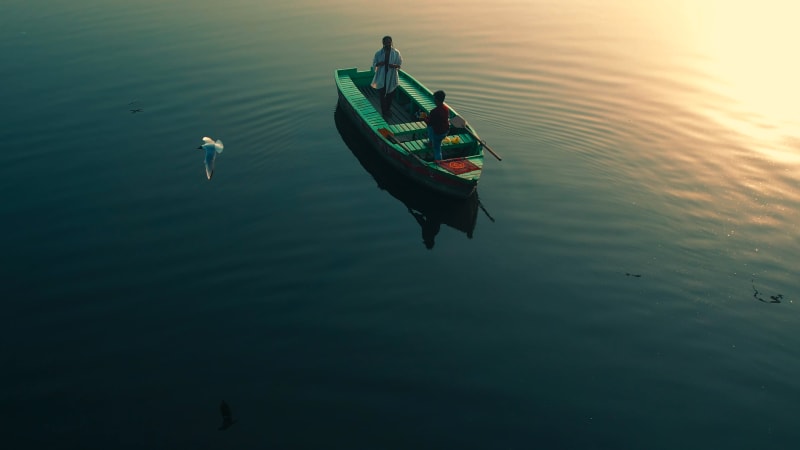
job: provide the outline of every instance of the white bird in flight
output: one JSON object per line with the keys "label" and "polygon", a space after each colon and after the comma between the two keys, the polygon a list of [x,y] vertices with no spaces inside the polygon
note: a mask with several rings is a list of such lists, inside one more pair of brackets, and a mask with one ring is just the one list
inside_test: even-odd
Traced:
{"label": "white bird in flight", "polygon": [[202,137],[204,144],[197,148],[205,150],[205,166],[207,178],[210,180],[212,178],[214,170],[216,155],[223,151],[224,146],[221,140],[214,141],[209,137]]}

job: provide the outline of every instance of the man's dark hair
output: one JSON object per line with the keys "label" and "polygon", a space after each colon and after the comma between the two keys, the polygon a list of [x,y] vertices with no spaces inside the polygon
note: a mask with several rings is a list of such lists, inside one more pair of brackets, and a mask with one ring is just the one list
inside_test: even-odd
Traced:
{"label": "man's dark hair", "polygon": [[433,95],[435,100],[439,102],[444,102],[445,98],[445,92],[441,90],[439,90],[433,93]]}

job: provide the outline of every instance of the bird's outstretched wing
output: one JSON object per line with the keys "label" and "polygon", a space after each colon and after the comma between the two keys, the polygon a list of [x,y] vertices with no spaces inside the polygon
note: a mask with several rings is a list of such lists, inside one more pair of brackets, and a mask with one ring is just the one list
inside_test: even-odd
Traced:
{"label": "bird's outstretched wing", "polygon": [[216,151],[218,153],[222,153],[224,146],[222,141],[218,139],[215,143]]}

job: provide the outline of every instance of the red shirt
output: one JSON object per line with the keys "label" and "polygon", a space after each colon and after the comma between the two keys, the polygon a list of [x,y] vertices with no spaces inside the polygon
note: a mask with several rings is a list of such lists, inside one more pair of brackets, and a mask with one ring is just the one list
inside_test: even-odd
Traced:
{"label": "red shirt", "polygon": [[425,120],[426,123],[433,128],[434,133],[439,134],[443,134],[448,132],[450,127],[449,120],[449,109],[445,103],[437,106],[433,109]]}

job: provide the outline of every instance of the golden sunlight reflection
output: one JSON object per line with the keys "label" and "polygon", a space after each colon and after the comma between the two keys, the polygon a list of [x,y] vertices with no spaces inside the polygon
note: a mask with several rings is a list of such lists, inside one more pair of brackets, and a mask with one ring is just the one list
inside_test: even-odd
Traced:
{"label": "golden sunlight reflection", "polygon": [[796,23],[800,15],[800,2],[788,0],[735,1],[710,0],[691,4],[689,13],[694,22],[696,45],[709,58],[711,74],[724,84],[722,93],[736,102],[744,116],[723,125],[734,126],[736,130],[763,144],[760,150],[774,159],[794,163],[800,162],[798,143],[800,139],[800,88],[796,85],[800,79],[800,62],[797,58],[796,48],[800,38],[800,28]]}

